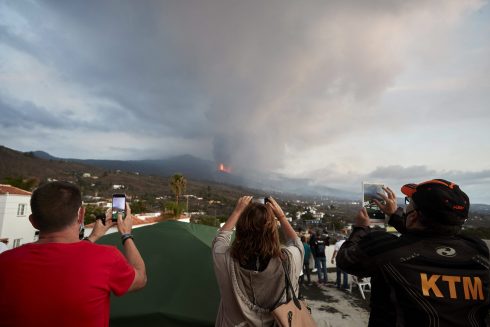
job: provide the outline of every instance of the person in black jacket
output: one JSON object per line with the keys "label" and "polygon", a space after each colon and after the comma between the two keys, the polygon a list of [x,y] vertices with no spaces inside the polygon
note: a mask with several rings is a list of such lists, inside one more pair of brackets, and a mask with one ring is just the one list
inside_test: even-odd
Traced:
{"label": "person in black jacket", "polygon": [[348,240],[342,245],[337,256],[337,265],[343,270],[360,277],[371,276],[371,310],[369,326],[486,326],[485,320],[489,309],[489,282],[490,278],[489,249],[481,239],[460,235],[461,227],[467,218],[470,203],[468,197],[456,184],[440,179],[436,179],[418,184],[407,184],[400,189],[407,197],[408,204],[405,209],[397,208],[396,195],[391,189],[385,187],[384,203],[376,203],[389,218],[389,224],[395,227],[402,235],[398,237],[386,232],[371,232],[369,225],[369,218],[365,209],[359,211],[354,229]]}
{"label": "person in black jacket", "polygon": [[326,284],[328,279],[327,277],[326,256],[325,252],[327,244],[325,240],[322,235],[321,231],[318,231],[316,237],[312,237],[310,240],[310,244],[311,250],[314,255],[315,262],[315,266],[317,270],[318,280],[318,284]]}

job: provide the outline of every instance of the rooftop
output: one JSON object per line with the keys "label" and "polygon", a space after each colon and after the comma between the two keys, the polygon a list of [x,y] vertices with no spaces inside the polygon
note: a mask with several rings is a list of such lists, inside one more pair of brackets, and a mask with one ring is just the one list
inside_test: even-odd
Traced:
{"label": "rooftop", "polygon": [[0,184],[0,195],[6,195],[4,194],[13,195],[25,195],[30,196],[32,193],[28,191],[23,190],[19,188],[6,184]]}

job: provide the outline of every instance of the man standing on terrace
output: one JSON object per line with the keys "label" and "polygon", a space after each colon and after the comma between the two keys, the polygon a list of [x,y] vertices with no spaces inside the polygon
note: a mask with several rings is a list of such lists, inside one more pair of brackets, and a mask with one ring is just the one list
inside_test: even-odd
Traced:
{"label": "man standing on terrace", "polygon": [[79,241],[79,229],[84,217],[80,191],[74,184],[63,182],[53,182],[41,186],[33,192],[31,200],[32,214],[29,218],[33,226],[40,231],[39,240],[0,254],[0,327],[25,326],[37,326],[104,327],[109,326],[109,301],[111,292],[118,296],[143,288],[146,284],[146,274],[145,265],[136,247],[131,234],[132,225],[129,205],[126,220],[119,215],[117,225],[124,247],[124,256],[115,247],[92,244],[112,226],[110,213],[106,213],[105,226],[101,220],[96,221],[92,234],[85,240]]}
{"label": "man standing on terrace", "polygon": [[390,217],[389,224],[395,227],[403,236],[398,237],[385,232],[372,232],[369,227],[369,218],[364,208],[357,215],[355,228],[347,241],[342,245],[337,256],[337,264],[343,270],[360,277],[371,276],[372,294],[369,326],[487,326],[485,322],[490,305],[489,296],[490,271],[488,247],[482,240],[460,234],[462,226],[468,216],[469,198],[456,184],[440,179],[436,179],[418,184],[407,184],[400,189],[407,197],[407,205],[405,209],[398,208],[395,194],[390,188],[385,188],[386,195],[382,195],[385,203],[376,202],[383,212]]}

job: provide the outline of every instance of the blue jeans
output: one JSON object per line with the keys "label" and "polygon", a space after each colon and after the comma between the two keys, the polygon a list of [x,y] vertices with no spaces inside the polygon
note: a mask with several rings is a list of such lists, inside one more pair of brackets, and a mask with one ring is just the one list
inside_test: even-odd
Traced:
{"label": "blue jeans", "polygon": [[[315,257],[315,265],[317,269],[318,278],[318,282],[322,282],[322,280],[325,284],[327,281],[327,274],[326,261],[326,257]],[[323,274],[323,279],[322,276],[322,272]]]}
{"label": "blue jeans", "polygon": [[340,288],[341,282],[341,275],[343,275],[343,288],[346,289],[348,288],[348,274],[337,267],[336,271],[337,273],[337,279],[336,284],[337,282],[337,288]]}

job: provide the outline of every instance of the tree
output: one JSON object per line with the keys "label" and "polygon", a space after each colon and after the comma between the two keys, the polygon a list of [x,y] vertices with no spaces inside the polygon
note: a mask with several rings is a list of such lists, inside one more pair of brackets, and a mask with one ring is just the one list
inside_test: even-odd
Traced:
{"label": "tree", "polygon": [[185,177],[180,173],[176,173],[171,177],[170,181],[170,185],[171,191],[175,194],[176,200],[176,205],[179,206],[179,198],[181,194],[185,191],[186,185],[187,182]]}
{"label": "tree", "polygon": [[105,208],[90,204],[86,204],[88,205],[85,205],[85,211],[84,224],[86,225],[95,222],[95,220],[96,216],[100,214],[100,215],[105,214],[106,209]]}
{"label": "tree", "polygon": [[313,215],[310,210],[311,209],[307,208],[305,213],[301,215],[301,219],[306,220],[312,220],[314,219]]}
{"label": "tree", "polygon": [[180,217],[180,216],[184,209],[182,205],[177,204],[176,202],[170,201],[165,204],[165,210],[168,211],[172,211],[173,216],[177,218]]}
{"label": "tree", "polygon": [[135,214],[143,213],[147,211],[147,207],[145,203],[145,201],[138,200],[131,202],[131,212]]}
{"label": "tree", "polygon": [[38,179],[34,177],[29,178],[25,178],[21,176],[17,176],[19,177],[6,177],[3,179],[3,183],[25,190],[30,191],[32,191],[39,183]]}

